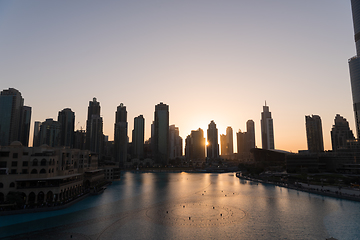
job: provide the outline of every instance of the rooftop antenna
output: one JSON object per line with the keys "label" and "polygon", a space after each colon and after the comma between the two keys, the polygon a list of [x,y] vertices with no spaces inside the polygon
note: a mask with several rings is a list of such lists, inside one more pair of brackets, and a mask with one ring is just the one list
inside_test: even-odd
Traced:
{"label": "rooftop antenna", "polygon": [[265,101],[265,107],[266,105],[266,99]]}

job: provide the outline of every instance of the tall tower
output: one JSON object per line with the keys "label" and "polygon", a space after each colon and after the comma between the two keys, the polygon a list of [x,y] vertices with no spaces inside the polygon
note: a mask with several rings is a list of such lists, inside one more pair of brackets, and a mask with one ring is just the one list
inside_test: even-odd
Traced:
{"label": "tall tower", "polygon": [[205,159],[205,141],[204,134],[203,130],[200,128],[197,130],[193,130],[190,135],[186,138],[186,148],[188,151],[186,152],[187,156],[186,155],[187,159],[194,160],[199,160],[204,161]]}
{"label": "tall tower", "polygon": [[103,131],[103,121],[101,116],[100,115],[100,104],[94,96],[93,101],[89,101],[88,112],[88,116],[86,128],[86,149],[96,153],[101,154],[104,140]]}
{"label": "tall tower", "polygon": [[247,132],[242,132],[239,128],[239,132],[236,133],[237,139],[237,151],[238,153],[242,153],[246,152],[247,144],[247,140],[246,142],[247,136]]}
{"label": "tall tower", "polygon": [[29,140],[29,136],[31,121],[31,107],[27,106],[23,106],[22,108],[22,112],[20,126],[19,140],[24,146],[28,146]]}
{"label": "tall tower", "polygon": [[229,125],[226,130],[226,137],[227,151],[227,155],[232,155],[233,153],[233,131],[231,127]]}
{"label": "tall tower", "polygon": [[185,156],[186,160],[191,160],[192,151],[191,142],[191,137],[189,134],[185,139]]}
{"label": "tall tower", "polygon": [[37,147],[40,146],[40,135],[39,137],[41,122],[39,121],[35,121],[34,125],[33,140],[33,147]]}
{"label": "tall tower", "polygon": [[127,160],[128,135],[127,132],[127,114],[126,107],[122,102],[117,108],[116,115],[115,113],[114,145],[115,161],[118,162],[120,167],[124,167],[125,164]]}
{"label": "tall tower", "polygon": [[58,121],[61,125],[60,142],[60,146],[66,146],[72,148],[74,147],[74,136],[75,118],[75,114],[70,108],[66,108],[61,111],[59,111],[58,116]]}
{"label": "tall tower", "polygon": [[324,151],[323,140],[322,125],[320,116],[316,115],[311,115],[313,116],[305,116],[306,124],[307,143],[309,152],[322,152]]}
{"label": "tall tower", "polygon": [[154,160],[159,163],[166,165],[168,164],[169,146],[169,106],[160,102],[161,103],[155,106],[154,119],[154,143],[153,141],[154,147]]}
{"label": "tall tower", "polygon": [[179,128],[174,125],[170,125],[169,128],[169,149],[170,147],[169,154],[169,159],[174,159],[182,156],[182,139],[179,135]]}
{"label": "tall tower", "polygon": [[227,153],[227,136],[224,134],[220,134],[220,141],[221,151],[221,155],[227,155],[228,151]]}
{"label": "tall tower", "polygon": [[85,150],[86,142],[86,131],[81,128],[80,130],[76,130],[74,133],[74,148],[77,149]]}
{"label": "tall tower", "polygon": [[339,149],[348,147],[347,146],[347,140],[354,140],[354,136],[352,131],[350,130],[348,121],[344,118],[338,114],[336,114],[334,122],[335,123],[332,128],[331,133],[331,137],[332,147],[333,151],[337,151]]}
{"label": "tall tower", "polygon": [[271,116],[271,112],[269,112],[269,108],[266,104],[266,102],[265,101],[265,106],[263,106],[263,111],[261,114],[261,128],[262,144],[262,148],[265,149],[269,150],[270,149],[274,149],[274,135],[273,124],[273,120]]}
{"label": "tall tower", "polygon": [[144,115],[138,115],[140,116],[134,118],[134,128],[132,134],[132,141],[133,155],[135,158],[142,159],[144,156],[144,138],[145,124],[145,120],[143,116]]}
{"label": "tall tower", "polygon": [[218,130],[214,121],[212,120],[208,126],[207,135],[207,143],[208,141],[207,150],[207,158],[214,159],[218,158],[219,157],[219,153],[218,134]]}
{"label": "tall tower", "polygon": [[248,120],[246,123],[247,132],[242,132],[239,128],[239,132],[236,133],[237,137],[237,147],[238,153],[249,153],[252,148],[255,148],[255,125],[253,120]]}
{"label": "tall tower", "polygon": [[27,146],[28,144],[29,133],[30,125],[31,111],[31,107],[27,107],[23,105],[24,101],[19,91],[13,88],[6,89],[8,90],[3,90],[0,94],[0,145],[4,146],[9,145],[14,141],[21,141],[23,145]]}
{"label": "tall tower", "polygon": [[250,149],[255,148],[255,125],[254,121],[250,119],[250,120],[247,121],[246,124],[247,129],[246,138],[247,151],[250,151]]}
{"label": "tall tower", "polygon": [[51,147],[56,147],[60,146],[60,139],[61,125],[59,122],[52,120],[54,119],[49,118],[41,124],[40,128],[39,137],[39,144],[41,145],[45,144]]}
{"label": "tall tower", "polygon": [[357,54],[348,61],[349,65],[351,84],[353,101],[353,105],[355,120],[355,122],[357,137],[360,138],[360,1],[356,0],[351,0],[353,20],[354,32],[354,38],[356,45],[356,50]]}

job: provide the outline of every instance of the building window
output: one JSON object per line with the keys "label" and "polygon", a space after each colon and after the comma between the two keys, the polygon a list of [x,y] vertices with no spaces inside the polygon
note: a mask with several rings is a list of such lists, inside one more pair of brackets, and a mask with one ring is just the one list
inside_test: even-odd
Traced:
{"label": "building window", "polygon": [[23,152],[23,155],[26,156],[30,153],[27,152]]}
{"label": "building window", "polygon": [[0,161],[0,168],[6,168],[7,166],[7,162],[5,161]]}
{"label": "building window", "polygon": [[14,167],[17,167],[17,161],[12,161],[12,165],[10,166]]}
{"label": "building window", "polygon": [[13,153],[13,158],[18,158],[18,153]]}
{"label": "building window", "polygon": [[9,186],[10,188],[14,188],[15,187],[15,183],[13,182],[11,182]]}
{"label": "building window", "polygon": [[23,166],[28,166],[28,161],[23,161]]}
{"label": "building window", "polygon": [[41,162],[40,166],[41,165],[42,166],[46,166],[46,159],[42,159]]}
{"label": "building window", "polygon": [[11,174],[17,174],[17,173],[16,169],[11,169],[10,175]]}
{"label": "building window", "polygon": [[28,173],[27,169],[22,169],[22,174],[28,174]]}
{"label": "building window", "polygon": [[9,157],[9,152],[0,152],[0,157]]}
{"label": "building window", "polygon": [[34,158],[32,166],[33,165],[34,166],[38,166],[38,161],[39,160],[35,159]]}
{"label": "building window", "polygon": [[37,174],[37,170],[35,169],[34,168],[31,172],[31,174]]}

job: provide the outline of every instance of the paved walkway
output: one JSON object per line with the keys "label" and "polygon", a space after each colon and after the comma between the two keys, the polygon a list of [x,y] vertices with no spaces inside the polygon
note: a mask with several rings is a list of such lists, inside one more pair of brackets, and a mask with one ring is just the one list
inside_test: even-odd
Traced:
{"label": "paved walkway", "polygon": [[333,186],[325,186],[302,183],[298,182],[298,183],[294,185],[292,184],[284,184],[272,182],[269,182],[253,178],[237,175],[237,177],[247,180],[264,183],[274,184],[278,186],[289,188],[291,189],[303,191],[322,195],[327,196],[344,199],[355,201],[359,201],[360,203],[360,190],[356,188],[347,187],[343,187],[339,189],[339,187]]}
{"label": "paved walkway", "polygon": [[360,201],[360,190],[356,188],[346,187],[339,187],[341,188],[334,186],[327,186],[315,185],[303,183],[298,183],[298,187],[300,184],[302,190],[310,192],[317,193],[324,195],[332,196],[336,197],[345,198],[352,200]]}
{"label": "paved walkway", "polygon": [[341,188],[333,186],[324,186],[308,184],[303,183],[299,183],[303,188],[315,190],[321,191],[321,190],[335,193],[337,192],[339,193],[351,195],[360,196],[360,191],[359,189],[346,187],[347,188],[341,187]]}

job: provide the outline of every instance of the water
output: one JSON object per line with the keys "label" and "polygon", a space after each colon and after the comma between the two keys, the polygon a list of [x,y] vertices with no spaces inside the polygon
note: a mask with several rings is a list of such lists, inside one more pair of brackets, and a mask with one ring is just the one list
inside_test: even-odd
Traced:
{"label": "water", "polygon": [[23,235],[18,239],[67,239],[71,236],[75,239],[253,239],[325,239],[331,237],[339,239],[360,239],[360,203],[306,193],[266,184],[259,184],[238,179],[232,174],[226,173],[220,174],[198,173],[133,173],[127,172],[122,175],[121,181],[115,182],[101,195],[91,196],[77,203],[66,209],[48,212],[7,216],[0,216],[0,238],[21,234],[30,233],[29,235]]}

